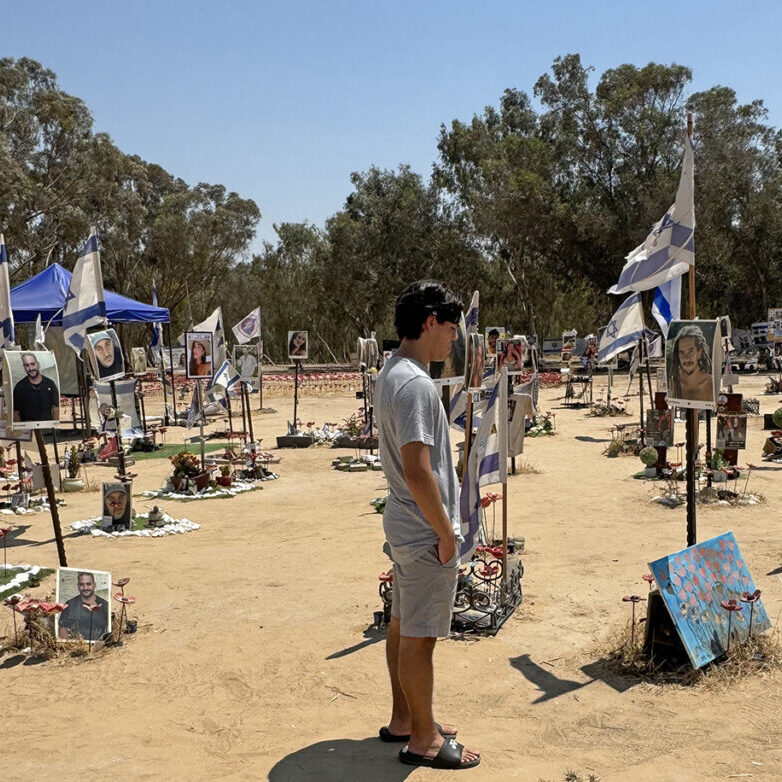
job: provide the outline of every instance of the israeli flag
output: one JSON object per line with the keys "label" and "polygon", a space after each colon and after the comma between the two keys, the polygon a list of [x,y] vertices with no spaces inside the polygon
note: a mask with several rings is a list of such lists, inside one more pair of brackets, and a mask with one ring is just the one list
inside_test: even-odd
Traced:
{"label": "israeli flag", "polygon": [[97,235],[93,229],[78,258],[74,268],[63,312],[62,323],[65,341],[78,355],[84,347],[87,329],[92,326],[107,324],[105,302]]}
{"label": "israeli flag", "polygon": [[9,269],[4,238],[0,233],[0,348],[7,348],[13,345],[15,336],[14,322],[10,299],[10,292]]}
{"label": "israeli flag", "polygon": [[508,436],[507,369],[503,367],[489,398],[482,420],[467,460],[467,467],[461,489],[460,500],[461,533],[464,540],[460,550],[460,558],[464,560],[470,557],[478,544],[479,533],[481,528],[481,501],[480,490],[482,486],[498,483],[507,484]]}
{"label": "israeli flag", "polygon": [[652,314],[662,330],[663,334],[667,339],[669,327],[672,320],[679,320],[681,316],[681,301],[682,277],[679,276],[662,284],[655,290],[652,308]]}
{"label": "israeli flag", "polygon": [[479,314],[479,291],[474,291],[469,308],[465,316],[465,326],[467,333],[476,332],[478,331]]}
{"label": "israeli flag", "polygon": [[644,320],[640,294],[635,294],[628,297],[619,307],[601,336],[598,351],[598,363],[606,362],[618,354],[630,348],[644,333]]}
{"label": "israeli flag", "polygon": [[215,373],[210,389],[216,386],[219,386],[227,390],[235,383],[240,380],[240,375],[226,359]]}
{"label": "israeli flag", "polygon": [[[153,331],[152,338],[149,344],[149,346],[153,348],[158,346],[160,342],[161,327],[159,323],[153,323]],[[152,305],[157,308],[158,305],[158,298],[155,280],[153,278],[152,285]]]}
{"label": "israeli flag", "polygon": [[[450,401],[449,420],[450,427],[463,433],[466,428],[467,394],[462,383],[453,387],[454,391]],[[484,372],[483,385],[488,391],[495,385],[497,376],[496,369],[494,365]],[[480,426],[481,419],[479,415],[485,406],[486,402],[478,402],[473,404],[473,415],[472,419],[473,429]]]}
{"label": "israeli flag", "polygon": [[664,216],[652,229],[646,240],[628,255],[617,283],[607,291],[613,294],[621,294],[633,291],[649,290],[685,273],[695,263],[694,248],[695,215],[694,210],[694,177],[693,154],[690,140],[686,137],[683,164],[675,202]]}
{"label": "israeli flag", "polygon": [[257,307],[237,324],[231,328],[239,344],[244,344],[255,338],[260,338],[261,332],[261,314],[260,307]]}

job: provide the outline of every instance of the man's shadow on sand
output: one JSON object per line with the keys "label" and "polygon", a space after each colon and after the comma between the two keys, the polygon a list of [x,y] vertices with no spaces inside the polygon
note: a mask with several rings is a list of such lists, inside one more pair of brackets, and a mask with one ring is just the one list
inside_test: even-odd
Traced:
{"label": "man's shadow on sand", "polygon": [[309,782],[313,780],[320,782],[403,782],[416,767],[401,764],[397,757],[399,750],[405,745],[384,743],[375,736],[361,740],[337,739],[315,743],[296,751],[281,759],[270,771],[268,777],[269,782]]}

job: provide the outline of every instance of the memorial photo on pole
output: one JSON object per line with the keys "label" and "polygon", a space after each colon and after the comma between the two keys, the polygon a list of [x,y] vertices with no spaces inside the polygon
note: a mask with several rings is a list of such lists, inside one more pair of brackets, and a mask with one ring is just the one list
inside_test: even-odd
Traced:
{"label": "memorial photo on pole", "polygon": [[125,373],[124,360],[119,339],[114,329],[107,329],[100,331],[87,334],[89,356],[93,374],[98,380],[114,380],[122,378]]}
{"label": "memorial photo on pole", "polygon": [[111,632],[111,617],[110,604],[111,576],[109,572],[72,568],[60,568],[58,572],[56,602],[67,604],[65,610],[55,618],[55,635],[59,641],[73,641],[77,640],[96,641]]}
{"label": "memorial photo on pole", "polygon": [[205,377],[210,378],[213,373],[213,365],[212,361],[213,351],[213,332],[192,332],[186,332],[185,339],[186,343],[187,369],[186,375],[190,380]]}
{"label": "memorial photo on pole", "polygon": [[519,336],[513,338],[501,339],[497,341],[497,353],[498,369],[505,366],[509,374],[517,374],[522,372],[526,354],[526,338]]}
{"label": "memorial photo on pole", "polygon": [[726,449],[746,449],[747,427],[747,415],[717,415],[716,444],[717,448]]}
{"label": "memorial photo on pole", "polygon": [[288,331],[288,356],[290,360],[304,359],[308,358],[308,331]]}
{"label": "memorial photo on pole", "polygon": [[102,487],[102,527],[118,527],[129,528],[131,524],[131,487],[130,483],[114,482],[103,482]]}
{"label": "memorial photo on pole", "polygon": [[465,387],[473,389],[478,389],[482,387],[485,361],[485,354],[484,335],[475,333],[471,333],[467,335],[467,365],[465,377]]}
{"label": "memorial photo on pole", "polygon": [[505,331],[503,327],[495,326],[490,326],[485,329],[486,350],[487,356],[494,356],[497,352],[497,341],[505,336]]}
{"label": "memorial photo on pole", "polygon": [[10,400],[8,422],[14,429],[51,428],[60,420],[60,391],[58,371],[54,354],[48,351],[16,351],[4,350],[3,355],[3,383],[5,400]]}
{"label": "memorial photo on pole", "polygon": [[131,350],[131,361],[133,374],[138,375],[145,374],[147,369],[147,360],[145,347],[133,347]]}
{"label": "memorial photo on pole", "polygon": [[671,322],[666,347],[666,370],[669,406],[676,405],[686,408],[704,409],[715,411],[721,372],[721,346],[717,320],[681,320]]}
{"label": "memorial photo on pole", "polygon": [[646,411],[646,425],[645,438],[646,444],[656,447],[669,447],[673,446],[673,409],[662,410],[652,409]]}
{"label": "memorial photo on pole", "polygon": [[259,357],[262,352],[262,346],[259,350],[259,344],[234,345],[233,352],[233,363],[241,378],[245,380],[253,380],[258,378],[260,364]]}

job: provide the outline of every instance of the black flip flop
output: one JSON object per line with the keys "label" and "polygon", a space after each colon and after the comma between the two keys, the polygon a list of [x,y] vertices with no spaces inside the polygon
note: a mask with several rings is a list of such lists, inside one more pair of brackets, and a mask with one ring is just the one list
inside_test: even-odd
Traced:
{"label": "black flip flop", "polygon": [[462,761],[463,745],[451,738],[445,740],[437,755],[432,758],[412,753],[405,749],[400,751],[399,758],[402,763],[415,766],[424,766],[439,769],[446,769],[455,770],[471,768],[480,765],[480,756],[471,761]]}
{"label": "black flip flop", "polygon": [[[388,727],[380,727],[379,734],[379,738],[383,741],[389,743],[395,742],[400,743],[408,742],[410,739],[410,735],[395,734],[391,733]],[[457,734],[444,734],[442,731],[442,726],[435,722],[435,726],[440,734],[446,738],[451,738]]]}

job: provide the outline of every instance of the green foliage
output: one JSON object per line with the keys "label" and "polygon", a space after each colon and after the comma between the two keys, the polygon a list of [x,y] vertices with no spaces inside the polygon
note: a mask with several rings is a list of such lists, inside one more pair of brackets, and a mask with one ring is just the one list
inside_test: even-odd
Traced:
{"label": "green foliage", "polygon": [[659,456],[657,450],[651,446],[645,446],[639,453],[639,458],[646,467],[652,467],[657,463]]}
{"label": "green foliage", "polygon": [[772,419],[775,426],[782,427],[782,407],[776,409],[772,415]]}

